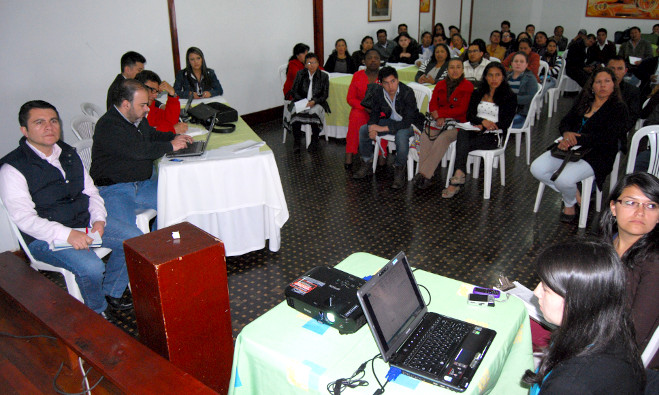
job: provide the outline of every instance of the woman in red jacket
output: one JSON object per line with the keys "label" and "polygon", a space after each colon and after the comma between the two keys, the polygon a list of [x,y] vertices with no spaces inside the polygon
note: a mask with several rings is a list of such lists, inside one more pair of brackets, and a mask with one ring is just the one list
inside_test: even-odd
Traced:
{"label": "woman in red jacket", "polygon": [[448,74],[445,79],[438,82],[434,89],[429,106],[430,112],[440,130],[431,129],[429,133],[423,132],[421,136],[421,144],[419,150],[419,173],[415,178],[415,185],[421,189],[425,189],[432,185],[432,178],[437,167],[447,150],[449,145],[457,139],[457,129],[449,125],[450,121],[465,122],[469,102],[474,88],[472,83],[464,79],[463,64],[458,58],[454,58],[449,61],[448,68]]}
{"label": "woman in red jacket", "polygon": [[[366,95],[368,84],[379,84],[378,78],[378,74],[380,63],[380,56],[378,51],[374,49],[370,49],[365,54],[365,70],[359,70],[353,76],[347,95],[347,102],[352,107],[349,117],[349,121],[348,130],[346,138],[346,156],[344,165],[347,171],[352,167],[352,159],[358,154],[359,140],[359,131],[360,127],[367,123],[370,116],[370,110],[361,105]],[[386,148],[387,142],[383,140],[383,147]]]}
{"label": "woman in red jacket", "polygon": [[310,48],[307,44],[299,43],[294,46],[293,55],[289,59],[287,70],[287,77],[283,88],[283,92],[286,100],[292,100],[292,94],[290,91],[293,85],[296,76],[299,71],[305,68],[304,60],[306,55],[309,51]]}

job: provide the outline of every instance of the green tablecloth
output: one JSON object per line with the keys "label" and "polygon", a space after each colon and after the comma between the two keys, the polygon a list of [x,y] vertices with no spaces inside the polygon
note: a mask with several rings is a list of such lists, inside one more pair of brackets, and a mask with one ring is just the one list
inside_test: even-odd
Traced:
{"label": "green tablecloth", "polygon": [[[326,385],[339,378],[350,377],[360,364],[379,352],[367,324],[354,334],[340,335],[337,330],[318,323],[282,302],[244,328],[236,340],[229,394],[327,394]],[[495,308],[467,305],[466,296],[473,286],[417,269],[415,276],[418,283],[427,287],[432,296],[429,310],[491,328],[498,333],[466,393],[527,394],[529,389],[520,385],[520,379],[526,369],[533,368],[530,328],[528,315],[522,302],[514,297],[505,302],[497,303]],[[355,253],[335,267],[352,274],[363,277],[374,273],[386,263],[385,259],[364,253]],[[450,391],[401,375],[395,381],[387,385],[386,390],[393,394],[438,393],[455,394]],[[371,385],[348,390],[347,394],[372,394],[378,386],[368,366],[365,378]],[[389,366],[379,359],[375,363],[375,370],[382,383]]]}
{"label": "green tablecloth", "polygon": [[414,65],[400,69],[397,70],[399,78],[399,80],[407,83],[408,82],[413,82],[415,81],[415,77],[419,69],[417,66]]}
{"label": "green tablecloth", "polygon": [[[248,140],[253,140],[259,142],[263,140],[251,129],[240,116],[236,124],[236,130],[231,133],[213,133],[211,136],[208,144],[207,151],[221,147],[239,143]],[[196,136],[194,140],[205,140],[207,136],[205,134],[200,136]],[[267,144],[260,148],[261,152],[271,150]],[[199,124],[194,126],[202,127]]]}

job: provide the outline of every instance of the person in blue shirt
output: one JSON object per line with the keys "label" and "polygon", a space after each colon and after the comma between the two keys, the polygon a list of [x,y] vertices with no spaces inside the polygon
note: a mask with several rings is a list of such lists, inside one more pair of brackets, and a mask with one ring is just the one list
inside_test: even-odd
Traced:
{"label": "person in blue shirt", "polygon": [[538,368],[535,372],[527,370],[521,380],[532,386],[529,394],[642,394],[645,386],[646,377],[634,336],[634,332],[626,296],[626,272],[614,248],[608,243],[593,241],[575,241],[552,246],[543,251],[536,260],[537,271],[541,281],[534,291],[545,319],[558,327],[552,335],[549,346],[544,352]]}

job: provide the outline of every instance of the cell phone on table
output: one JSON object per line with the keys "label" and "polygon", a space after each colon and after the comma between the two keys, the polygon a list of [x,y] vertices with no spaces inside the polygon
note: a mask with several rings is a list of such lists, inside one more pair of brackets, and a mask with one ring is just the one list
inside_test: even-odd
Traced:
{"label": "cell phone on table", "polygon": [[495,298],[499,298],[501,295],[500,291],[495,289],[490,288],[478,287],[474,287],[472,293],[482,295],[490,295],[494,297]]}
{"label": "cell phone on table", "polygon": [[468,300],[466,301],[470,304],[473,304],[483,306],[487,306],[494,307],[495,301],[494,303],[494,299],[495,298],[490,295],[484,295],[472,293],[468,295]]}

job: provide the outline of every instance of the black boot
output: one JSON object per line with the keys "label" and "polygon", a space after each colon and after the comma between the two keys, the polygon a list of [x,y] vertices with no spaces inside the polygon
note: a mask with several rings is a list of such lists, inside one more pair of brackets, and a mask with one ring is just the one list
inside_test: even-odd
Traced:
{"label": "black boot", "polygon": [[371,160],[367,161],[361,163],[361,165],[357,171],[353,173],[353,178],[356,179],[362,179],[371,176],[373,171],[372,170],[373,163],[371,158]]}
{"label": "black boot", "polygon": [[394,181],[391,187],[394,189],[400,189],[404,187],[406,182],[406,167],[404,167],[394,166]]}

